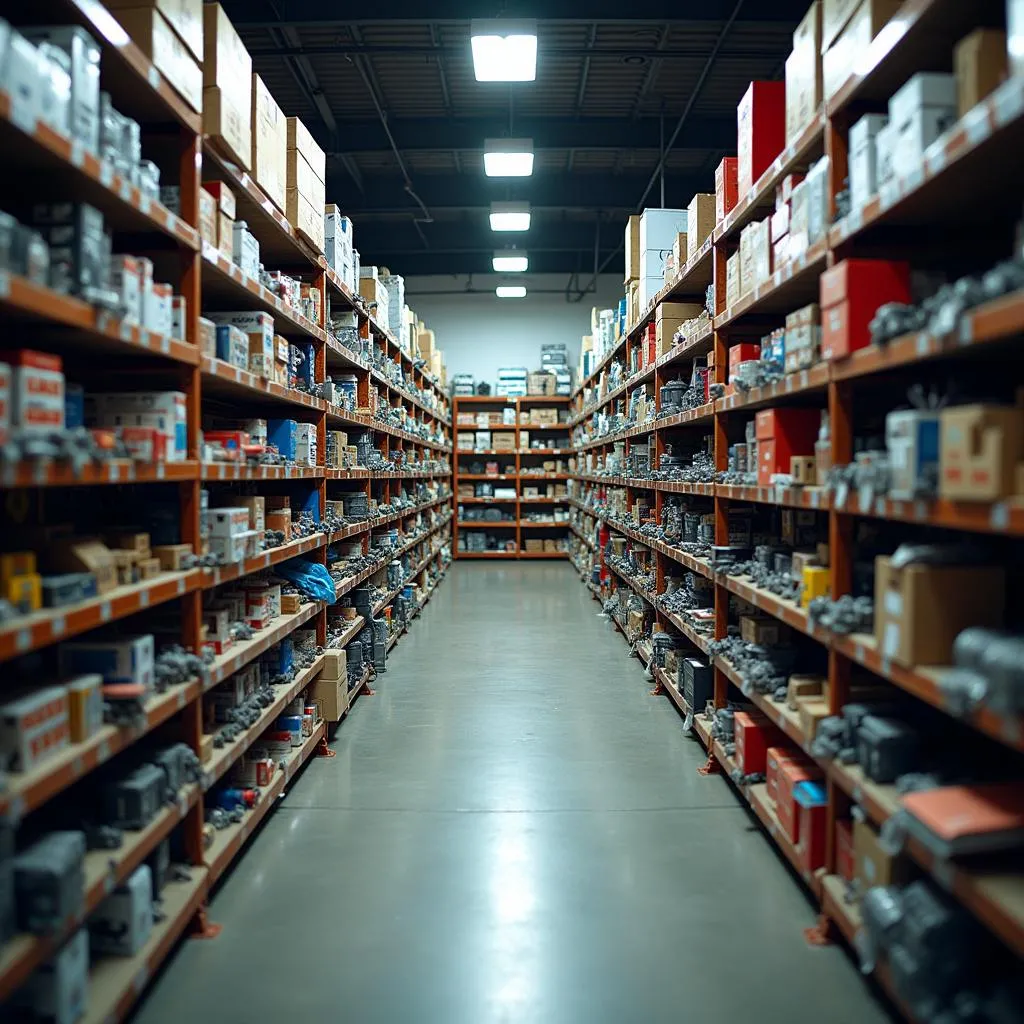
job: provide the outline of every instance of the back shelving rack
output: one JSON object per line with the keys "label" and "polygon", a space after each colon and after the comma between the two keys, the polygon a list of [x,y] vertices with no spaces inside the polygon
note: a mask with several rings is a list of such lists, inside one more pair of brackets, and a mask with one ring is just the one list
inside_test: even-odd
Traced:
{"label": "back shelving rack", "polygon": [[[58,643],[103,627],[146,631],[156,621],[191,651],[201,649],[204,597],[216,588],[301,555],[326,565],[331,544],[356,542],[366,555],[382,532],[398,533],[390,558],[407,557],[409,572],[399,585],[388,585],[386,558],[335,584],[338,599],[364,583],[375,587],[374,614],[384,614],[404,588],[419,584],[419,610],[439,583],[450,560],[450,411],[445,392],[376,320],[315,251],[305,244],[252,180],[220,155],[202,133],[201,116],[183,102],[103,8],[90,0],[55,0],[25,13],[33,22],[83,26],[101,46],[101,84],[116,108],[142,124],[143,153],[159,162],[164,180],[181,186],[177,216],[113,172],[109,165],[20,111],[16,99],[0,90],[0,137],[7,153],[5,179],[31,202],[58,198],[88,202],[100,210],[119,250],[146,256],[186,303],[184,340],[158,335],[6,270],[0,271],[0,305],[11,350],[22,346],[60,355],[70,380],[106,389],[116,380],[184,391],[187,411],[187,458],[180,462],[143,463],[117,459],[74,472],[70,465],[46,460],[2,466],[9,524],[59,519],[62,503],[109,508],[104,522],[118,522],[119,509],[159,502],[173,511],[180,543],[200,550],[202,493],[272,492],[314,503],[323,519],[327,502],[358,490],[385,506],[404,496],[394,511],[292,541],[235,564],[160,573],[74,605],[17,616],[0,624],[0,661],[37,657],[46,672]],[[125,831],[119,849],[86,853],[82,910],[51,934],[19,933],[0,946],[0,1006],[8,1001],[100,904],[173,832],[188,868],[162,890],[162,917],[134,956],[93,955],[89,973],[87,1021],[122,1020],[187,928],[200,925],[211,888],[239,853],[287,785],[322,743],[328,723],[323,721],[287,756],[242,821],[204,836],[204,793],[323,671],[322,655],[278,691],[258,722],[204,763],[204,785],[190,784],[141,831]],[[306,601],[298,613],[284,614],[216,658],[207,673],[147,699],[144,720],[131,727],[107,725],[26,772],[7,772],[0,796],[0,815],[21,848],[23,837],[79,818],[61,807],[76,786],[118,757],[132,758],[146,738],[187,743],[198,756],[203,748],[203,695],[304,624],[323,646],[327,633],[327,604]],[[356,375],[357,407],[372,410],[375,397],[429,426],[431,439],[387,424],[366,412],[343,412],[316,397],[248,373],[200,351],[200,312],[237,308],[271,312],[277,334],[313,342],[316,381],[331,372]],[[199,238],[200,183],[215,178],[228,183],[269,267],[293,273],[320,290],[319,325],[303,317]],[[202,461],[201,420],[222,411],[236,416],[277,414],[315,425],[319,466],[302,467]],[[323,466],[327,430],[371,432],[375,449],[394,465],[386,471]],[[327,332],[328,308],[355,313],[360,343],[358,353]],[[359,616],[342,638],[346,645],[365,623]],[[367,691],[366,674],[347,700]]]}
{"label": "back shelving rack", "polygon": [[[581,428],[597,412],[646,382],[659,403],[661,390],[693,356],[707,355],[714,381],[725,385],[729,345],[759,339],[782,324],[785,314],[818,300],[820,273],[847,257],[906,258],[914,268],[945,269],[955,276],[984,269],[1010,255],[1022,194],[1002,153],[1019,152],[1024,138],[1024,78],[1011,77],[930,148],[920,174],[888,186],[860,211],[835,221],[824,240],[727,308],[726,259],[737,249],[741,227],[773,210],[777,183],[827,154],[832,202],[846,186],[848,127],[866,112],[883,110],[888,97],[918,70],[949,69],[953,46],[991,14],[998,25],[1002,4],[984,12],[952,0],[908,0],[858,61],[857,72],[817,114],[607,354],[574,394],[573,561],[597,598],[622,589],[638,594],[656,626],[679,638],[682,652],[710,654],[710,641],[725,638],[736,599],[787,625],[800,643],[814,648],[828,683],[828,714],[839,714],[855,683],[882,681],[940,712],[950,712],[941,669],[901,667],[878,650],[873,634],[840,635],[810,621],[804,609],[662,541],[653,539],[608,503],[609,490],[624,490],[629,513],[639,501],[650,504],[657,524],[670,495],[686,495],[689,508],[713,516],[716,545],[729,545],[729,510],[746,507],[811,512],[827,527],[833,599],[853,592],[856,553],[865,536],[882,531],[896,542],[927,537],[986,541],[1011,555],[1024,532],[1024,503],[1018,498],[989,503],[926,499],[899,501],[872,494],[834,493],[825,487],[762,487],[655,480],[608,474],[603,465],[616,444],[650,443],[650,466],[656,467],[672,441],[693,452],[707,438],[717,472],[727,470],[730,445],[743,439],[743,421],[766,407],[811,406],[829,411],[832,465],[852,462],[855,437],[881,430],[886,411],[900,406],[912,382],[987,378],[990,393],[1011,397],[994,383],[1002,367],[1009,387],[1020,380],[1015,361],[1024,324],[1024,293],[1017,291],[966,310],[942,333],[924,329],[788,375],[772,384],[594,439]],[[858,813],[878,828],[901,810],[896,787],[870,781],[859,766],[813,758],[801,715],[747,687],[729,661],[713,656],[715,706],[737,698],[753,704],[825,772],[828,801],[826,867],[807,873],[762,784],[736,787],[822,913],[823,932],[834,931],[856,946],[863,935],[860,914],[837,871],[836,824]],[[1002,945],[1010,962],[1024,954],[1024,877],[1019,864],[941,859],[914,838],[906,844],[907,868],[953,894]],[[628,368],[659,302],[701,300],[712,285],[715,314],[704,332],[677,346],[597,399],[585,396],[615,359]],[[655,664],[649,636],[635,647],[664,692],[685,716],[709,754],[708,768],[732,776],[737,763],[712,733],[702,708],[691,708],[669,674]],[[1012,760],[1024,750],[1024,717],[981,708],[960,718],[967,737]],[[706,632],[659,606],[668,576],[702,576],[713,588],[714,618]],[[613,538],[651,551],[653,589],[605,558],[606,543]],[[875,975],[906,1016],[913,1017],[883,960]],[[627,623],[612,619],[625,635]]]}
{"label": "back shelving rack", "polygon": [[[566,415],[569,397],[536,395],[518,398],[498,396],[457,397],[453,398],[456,442],[453,483],[455,508],[480,507],[497,508],[505,518],[496,521],[457,519],[455,526],[455,557],[459,559],[540,559],[565,557],[568,520],[552,518],[567,507],[567,483],[571,466],[571,449],[567,447],[570,428]],[[505,550],[466,550],[458,534],[493,530],[496,536],[507,537]],[[481,450],[471,447],[459,447],[458,435],[464,435],[464,444],[479,430],[492,432],[492,444],[500,437],[502,446]],[[482,483],[514,491],[514,497],[498,498],[478,494]],[[477,415],[501,413],[506,422],[478,426]],[[484,473],[473,473],[473,464],[483,462]],[[487,463],[496,463],[496,472],[487,473]]]}

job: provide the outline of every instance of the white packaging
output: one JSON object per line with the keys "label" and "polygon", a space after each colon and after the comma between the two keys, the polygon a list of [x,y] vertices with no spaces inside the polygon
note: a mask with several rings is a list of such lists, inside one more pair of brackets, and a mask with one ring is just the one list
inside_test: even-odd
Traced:
{"label": "white packaging", "polygon": [[956,110],[957,104],[957,88],[955,76],[951,74],[927,72],[921,72],[911,77],[889,100],[889,120],[900,127],[914,114],[921,109],[933,107]]}
{"label": "white packaging", "polygon": [[[889,467],[889,497],[894,500],[911,501],[920,496],[922,469],[926,465],[934,465],[937,472],[940,412],[936,410],[912,409],[888,412],[885,423],[887,452]],[[935,447],[933,451],[922,450],[922,438],[933,438]]]}
{"label": "white packaging", "polygon": [[93,951],[121,956],[134,956],[139,952],[149,937],[153,927],[152,874],[148,864],[141,864],[129,877],[125,883],[104,899],[98,908],[89,918],[90,943]]}
{"label": "white packaging", "polygon": [[172,298],[172,321],[171,336],[175,339],[182,342],[186,341],[187,301],[182,295],[174,295]]}
{"label": "white packaging", "polygon": [[9,768],[19,772],[32,771],[42,760],[68,746],[70,736],[67,693],[62,686],[50,686],[24,692],[0,705],[0,758],[5,769]]}
{"label": "white packaging", "polygon": [[154,677],[154,638],[152,634],[119,637],[105,641],[75,641],[62,644],[58,649],[60,671],[63,676],[85,673],[100,673],[106,685],[135,683],[143,685],[148,692],[152,689]]}
{"label": "white packaging", "polygon": [[251,440],[254,445],[267,445],[267,421],[264,419],[253,419],[246,422],[243,428],[245,432],[249,434]]}
{"label": "white packaging", "polygon": [[383,277],[382,282],[387,289],[388,299],[388,317],[389,329],[398,337],[401,332],[403,321],[403,309],[405,305],[405,283],[401,275],[393,275]]}
{"label": "white packaging", "polygon": [[247,556],[249,540],[249,532],[241,535],[210,537],[208,543],[210,553],[216,557],[224,564],[233,564],[244,561]]}
{"label": "white packaging", "polygon": [[663,286],[666,260],[670,256],[672,251],[670,246],[668,249],[654,249],[642,250],[640,256],[640,274],[641,280],[648,278],[661,278]]}
{"label": "white packaging", "polygon": [[295,461],[297,466],[308,466],[312,467],[317,465],[317,452],[316,429],[315,425],[306,423],[298,423],[296,429],[296,450]]}
{"label": "white packaging", "polygon": [[[274,352],[274,321],[272,316],[268,313],[256,311],[232,311],[230,312],[209,312],[205,314],[214,324],[234,326],[250,337],[250,341],[254,340],[252,335],[260,335],[259,343],[265,350],[269,345],[269,351]],[[247,353],[246,364],[248,363],[248,351]]]}
{"label": "white packaging", "polygon": [[654,298],[665,286],[665,282],[663,276],[652,276],[640,278],[639,297],[639,307],[641,314],[650,306]]}
{"label": "white packaging", "polygon": [[875,170],[879,191],[883,185],[895,178],[895,155],[894,151],[898,138],[897,128],[890,122],[878,131],[875,141]]}
{"label": "white packaging", "polygon": [[687,209],[645,209],[641,215],[640,221],[639,248],[641,254],[648,250],[663,250],[667,253],[671,251],[678,235],[687,232]]}
{"label": "white packaging", "polygon": [[861,118],[851,127],[849,135],[849,181],[851,204],[852,210],[861,210],[878,191],[876,140],[879,133],[888,123],[888,119],[885,115],[869,114]]}
{"label": "white packaging", "polygon": [[5,24],[6,32],[0,36],[0,87],[8,94],[10,103],[10,121],[26,132],[34,132],[39,114],[40,93],[39,60],[36,47],[17,31]]}
{"label": "white packaging", "polygon": [[[166,441],[166,461],[171,462],[183,461],[187,455],[187,419],[186,396],[182,391],[154,392],[101,393],[87,396],[87,411],[92,408],[98,425],[119,425],[150,426],[160,430]],[[126,417],[149,417],[144,420],[126,422]],[[101,422],[113,416],[120,422],[110,423]]]}
{"label": "white packaging", "polygon": [[1007,35],[1007,45],[1011,74],[1016,75],[1024,74],[1024,0],[1007,0],[1006,7]]}
{"label": "white packaging", "polygon": [[173,329],[173,299],[174,295],[172,286],[167,283],[153,283],[150,299],[147,305],[144,323],[148,330],[165,337],[171,337]]}
{"label": "white packaging", "polygon": [[46,353],[22,350],[19,362],[14,363],[11,373],[10,396],[10,422],[24,433],[48,433],[65,429],[65,379],[60,367],[60,360]]}
{"label": "white packaging", "polygon": [[142,270],[139,259],[133,255],[117,254],[111,257],[110,285],[118,295],[118,303],[122,319],[129,323],[137,325],[142,322]]}
{"label": "white packaging", "polygon": [[70,136],[71,76],[71,63],[69,55],[63,50],[49,43],[41,43],[38,49],[39,57],[39,119],[54,131],[65,137]]}
{"label": "white packaging", "polygon": [[246,221],[238,220],[233,223],[233,242],[232,255],[233,261],[242,271],[246,275],[256,280],[259,280],[259,267],[260,257],[259,244],[255,237],[248,229]]}
{"label": "white packaging", "polygon": [[907,179],[923,169],[925,151],[957,121],[956,107],[943,108],[931,106],[912,112],[906,121],[896,127],[896,134],[893,140],[893,175],[899,179]]}
{"label": "white packaging", "polygon": [[33,1018],[47,1021],[51,1024],[74,1024],[85,1015],[88,1006],[89,932],[83,927],[77,931],[49,961],[36,969],[22,987],[15,992],[12,1001],[19,1007],[29,1010]]}
{"label": "white packaging", "polygon": [[0,362],[0,444],[6,443],[9,438],[11,426],[11,380],[12,376],[11,368],[8,364]]}
{"label": "white packaging", "polygon": [[829,161],[828,157],[822,157],[808,171],[805,181],[807,187],[808,219],[807,237],[809,245],[813,245],[824,237],[830,221],[828,181]]}
{"label": "white packaging", "polygon": [[208,510],[208,519],[211,537],[235,537],[247,533],[249,529],[249,509],[245,507],[222,507]]}

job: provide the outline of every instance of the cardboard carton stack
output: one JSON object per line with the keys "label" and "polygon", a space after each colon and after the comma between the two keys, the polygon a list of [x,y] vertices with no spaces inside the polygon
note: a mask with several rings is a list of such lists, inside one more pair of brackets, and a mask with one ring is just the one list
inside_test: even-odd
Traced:
{"label": "cardboard carton stack", "polygon": [[807,13],[794,32],[792,53],[786,61],[785,76],[786,120],[786,144],[794,142],[808,126],[821,106],[823,97],[822,64],[822,5],[820,0],[814,0]]}
{"label": "cardboard carton stack", "polygon": [[203,130],[220,152],[243,170],[249,170],[252,153],[251,121],[252,62],[249,54],[221,6],[215,3],[206,3],[203,9],[204,43],[203,76]]}
{"label": "cardboard carton stack", "polygon": [[288,117],[287,122],[287,173],[286,214],[297,234],[319,252],[324,252],[324,227],[326,155],[298,117]]}
{"label": "cardboard carton stack", "polygon": [[259,75],[253,74],[252,79],[251,108],[251,171],[252,177],[278,209],[283,213],[286,205],[286,155],[287,141],[286,120],[282,111]]}

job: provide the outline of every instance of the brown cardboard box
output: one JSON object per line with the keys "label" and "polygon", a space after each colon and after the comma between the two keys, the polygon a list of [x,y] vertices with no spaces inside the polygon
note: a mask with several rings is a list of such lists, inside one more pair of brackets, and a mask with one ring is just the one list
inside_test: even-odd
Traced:
{"label": "brown cardboard box", "polygon": [[111,546],[124,550],[133,551],[141,557],[148,557],[150,552],[150,534],[142,532],[136,533],[122,533],[115,535],[111,538]]}
{"label": "brown cardboard box", "polygon": [[901,856],[893,857],[882,847],[878,834],[871,824],[854,819],[853,832],[855,867],[855,879],[861,894],[872,887],[906,883],[911,879],[912,873],[908,862]]}
{"label": "brown cardboard box", "polygon": [[114,555],[104,544],[94,539],[57,539],[50,544],[45,560],[49,570],[62,573],[91,572],[96,576],[98,594],[104,594],[117,587],[117,572]]}
{"label": "brown cardboard box", "polygon": [[216,199],[204,189],[199,189],[199,230],[201,239],[216,248],[218,244],[218,220]]}
{"label": "brown cardboard box", "polygon": [[251,106],[251,175],[276,207],[283,212],[286,200],[286,172],[287,134],[284,114],[260,76],[255,73],[252,77]]}
{"label": "brown cardboard box", "polygon": [[857,7],[858,0],[823,0],[821,14],[821,39],[820,48],[822,52],[827,50],[851,17]]}
{"label": "brown cardboard box", "polygon": [[[510,431],[506,432],[495,432],[492,436],[492,443],[494,451],[510,452],[515,450],[515,434]],[[529,445],[524,441],[524,447]]]}
{"label": "brown cardboard box", "polygon": [[326,679],[321,675],[311,689],[312,699],[319,707],[321,715],[325,722],[339,722],[349,707],[347,678],[334,680]]}
{"label": "brown cardboard box", "polygon": [[183,561],[193,553],[192,546],[187,544],[180,544],[176,545],[167,545],[152,547],[152,555],[159,559],[161,570],[177,572],[183,569]]}
{"label": "brown cardboard box", "polygon": [[[830,45],[827,30],[823,30],[823,87],[825,100],[831,99],[852,74],[856,62],[868,48],[875,37],[888,22],[898,9],[903,0],[863,0],[850,16],[849,21]],[[823,26],[827,29],[830,1],[826,0],[823,10],[824,19]]]}
{"label": "brown cardboard box", "polygon": [[537,539],[527,539],[524,545],[525,551],[530,552],[539,553],[543,553],[543,540]]}
{"label": "brown cardboard box", "polygon": [[151,557],[141,559],[138,563],[138,572],[140,581],[146,581],[154,578],[161,573],[160,559]]}
{"label": "brown cardboard box", "polygon": [[958,111],[960,118],[989,95],[1004,81],[1008,73],[1007,38],[1003,30],[979,28],[960,41],[954,49],[954,67],[957,79]]}
{"label": "brown cardboard box", "polygon": [[311,166],[299,150],[293,149],[286,149],[286,173],[288,190],[294,190],[304,197],[315,207],[322,211],[325,204],[325,186],[323,181],[318,178],[317,173]]}
{"label": "brown cardboard box", "polygon": [[[640,219],[639,215],[629,216],[625,229],[625,283],[628,287],[633,281],[638,281],[640,277]],[[632,324],[638,316],[631,320]]]}
{"label": "brown cardboard box", "polygon": [[[318,144],[302,121],[296,117],[288,117],[287,122],[287,148],[300,154],[316,178],[322,183],[326,181],[326,159],[324,151]],[[288,188],[298,188],[298,185],[289,180]],[[320,203],[321,215],[324,203]]]}
{"label": "brown cardboard box", "polygon": [[812,486],[816,483],[816,465],[814,457],[800,456],[792,456],[790,462],[790,474],[795,485]]}
{"label": "brown cardboard box", "polygon": [[693,197],[688,208],[687,225],[688,247],[691,255],[695,254],[713,231],[716,223],[716,196],[712,194],[697,193]]}
{"label": "brown cardboard box", "polygon": [[789,630],[784,623],[772,617],[750,616],[745,615],[740,617],[740,623],[741,637],[745,642],[773,646],[783,643],[787,639]]}
{"label": "brown cardboard box", "polygon": [[822,30],[820,1],[815,0],[793,34],[793,51],[786,62],[786,139],[789,144],[797,139],[810,122],[822,104],[823,81],[821,35]]}
{"label": "brown cardboard box", "polygon": [[[111,11],[118,12],[128,9],[153,8],[159,11],[179,38],[187,47],[196,61],[202,61],[204,57],[203,36],[203,0],[106,0],[105,7]],[[119,21],[121,14],[115,14]]]}
{"label": "brown cardboard box", "polygon": [[258,531],[262,533],[266,527],[266,499],[262,496],[247,496],[239,499],[239,505],[249,508],[249,529]]}
{"label": "brown cardboard box", "polygon": [[231,262],[233,262],[233,231],[234,221],[222,213],[218,214],[217,246],[220,252]]}
{"label": "brown cardboard box", "polygon": [[118,11],[116,17],[137,45],[182,99],[198,114],[203,111],[203,73],[197,59],[156,7],[137,7],[132,9]]}
{"label": "brown cardboard box", "polygon": [[200,758],[204,764],[212,759],[214,751],[214,734],[202,734],[200,745]]}
{"label": "brown cardboard box", "polygon": [[[699,303],[662,302],[655,309],[656,335],[660,355],[671,347],[674,334],[683,323],[699,316],[704,309],[703,305]],[[668,346],[662,350],[662,341]]]}
{"label": "brown cardboard box", "polygon": [[423,358],[428,358],[435,349],[435,336],[433,330],[423,330],[418,333],[417,340],[419,355]]}
{"label": "brown cardboard box", "polygon": [[944,499],[972,501],[997,501],[1015,493],[1017,470],[1024,458],[1024,409],[1011,407],[978,404],[944,409],[941,416],[940,465],[939,495]]}
{"label": "brown cardboard box", "polygon": [[203,130],[233,162],[237,163],[243,170],[248,170],[251,153],[251,135],[250,118],[248,108],[238,108],[218,88],[206,88],[203,93]]}
{"label": "brown cardboard box", "polygon": [[875,622],[876,642],[881,655],[907,667],[950,664],[953,643],[959,633],[969,626],[999,627],[1003,625],[1005,598],[1005,569],[1000,566],[936,566],[913,564],[900,569],[894,568],[890,557],[880,556],[875,559]]}
{"label": "brown cardboard box", "polygon": [[281,610],[282,614],[293,614],[301,611],[301,596],[298,594],[281,594]]}
{"label": "brown cardboard box", "polygon": [[827,704],[827,680],[820,676],[810,675],[793,675],[788,678],[787,691],[787,707],[793,712],[799,711],[802,703],[807,699],[816,699]]}
{"label": "brown cardboard box", "polygon": [[824,701],[800,700],[799,707],[801,729],[808,742],[815,737],[819,721],[829,716],[828,704]]}
{"label": "brown cardboard box", "polygon": [[322,204],[314,205],[304,196],[296,190],[289,188],[286,195],[286,215],[296,232],[319,252],[324,251],[324,225],[322,211]]}
{"label": "brown cardboard box", "polygon": [[345,649],[330,648],[325,650],[324,655],[323,669],[320,678],[327,680],[347,680],[347,656]]}

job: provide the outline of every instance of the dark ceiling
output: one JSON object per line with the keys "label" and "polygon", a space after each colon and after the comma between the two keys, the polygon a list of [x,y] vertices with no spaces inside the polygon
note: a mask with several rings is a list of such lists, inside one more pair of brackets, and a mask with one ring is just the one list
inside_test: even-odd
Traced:
{"label": "dark ceiling", "polygon": [[[421,0],[385,0],[367,17],[370,5],[316,0],[228,0],[226,7],[281,108],[302,117],[328,153],[328,200],[339,203],[355,222],[355,241],[364,263],[383,264],[404,275],[489,273],[492,251],[505,243],[489,230],[487,215],[492,200],[525,199],[533,205],[533,228],[515,243],[530,252],[531,272],[580,274],[584,286],[597,265],[620,272],[624,218],[644,205],[660,205],[660,140],[675,138],[665,158],[665,206],[685,205],[696,190],[712,191],[714,170],[722,156],[735,151],[736,106],[750,79],[780,77],[795,28],[809,0],[677,0],[673,2],[593,0],[509,3],[494,8],[453,0],[428,14]],[[537,81],[512,85],[476,82],[468,43],[471,17],[535,17],[539,20]],[[536,156],[534,176],[512,181],[485,178],[481,162],[485,138],[533,137]]]}

